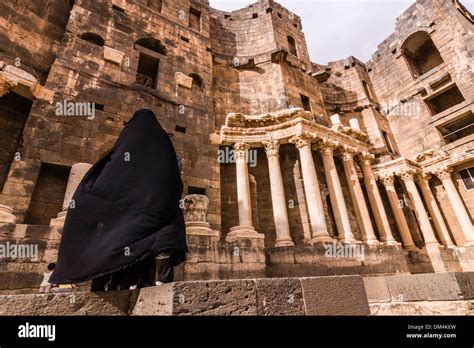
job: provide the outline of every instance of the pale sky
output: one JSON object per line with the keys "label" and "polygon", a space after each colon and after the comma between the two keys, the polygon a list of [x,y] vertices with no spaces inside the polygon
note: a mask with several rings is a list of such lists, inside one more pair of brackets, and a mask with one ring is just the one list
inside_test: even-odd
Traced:
{"label": "pale sky", "polygon": [[[364,62],[368,61],[376,50],[377,46],[394,31],[396,18],[414,2],[414,0],[276,0],[282,5],[302,18],[303,27],[312,61],[316,63],[325,64],[330,61],[342,59],[352,55]],[[242,8],[256,1],[248,0],[210,0],[211,6],[221,10],[230,11]],[[474,14],[474,0],[462,0],[461,2]]]}

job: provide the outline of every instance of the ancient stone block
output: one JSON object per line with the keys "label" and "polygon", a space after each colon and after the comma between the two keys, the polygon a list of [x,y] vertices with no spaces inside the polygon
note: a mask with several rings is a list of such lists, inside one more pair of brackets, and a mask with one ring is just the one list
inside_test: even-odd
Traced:
{"label": "ancient stone block", "polygon": [[306,315],[366,315],[370,314],[367,296],[361,276],[340,276],[338,277],[328,277],[306,278],[301,279],[305,301]]}

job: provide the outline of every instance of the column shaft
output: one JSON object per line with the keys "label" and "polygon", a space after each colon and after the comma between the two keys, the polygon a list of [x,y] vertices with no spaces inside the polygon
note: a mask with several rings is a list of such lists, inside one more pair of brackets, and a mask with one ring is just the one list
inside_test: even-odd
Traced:
{"label": "column shaft", "polygon": [[392,234],[391,228],[375,178],[371,166],[371,156],[362,157],[360,162],[363,173],[364,181],[371,208],[380,237],[380,241],[388,245],[394,245],[398,244]]}
{"label": "column shaft", "polygon": [[442,214],[430,188],[429,183],[429,175],[424,177],[420,177],[418,182],[425,202],[428,208],[430,215],[432,218],[437,232],[442,244],[448,247],[453,247],[454,245],[444,220]]}
{"label": "column shaft", "polygon": [[347,152],[343,156],[344,168],[349,188],[349,190],[355,209],[357,218],[362,231],[362,241],[368,244],[377,244],[378,242],[375,235],[370,216],[365,199],[354,163],[353,156],[351,153]]}
{"label": "column shaft", "polygon": [[338,240],[342,242],[353,242],[355,239],[351,229],[346,205],[336,166],[334,160],[334,145],[325,143],[322,143],[322,151],[323,161],[328,187],[335,218],[338,231]]}
{"label": "column shaft", "polygon": [[460,225],[461,231],[465,240],[465,245],[470,245],[474,244],[474,228],[469,215],[457,190],[455,186],[451,177],[452,169],[451,168],[437,171],[435,173],[440,179],[442,182],[447,195],[455,215]]}
{"label": "column shaft", "polygon": [[295,137],[290,141],[295,144],[299,151],[301,163],[301,167],[303,179],[303,183],[308,209],[312,232],[312,238],[311,243],[318,243],[331,242],[333,241],[328,232],[322,199],[316,169],[314,163],[311,147],[311,139],[300,137]]}
{"label": "column shaft", "polygon": [[238,204],[239,226],[244,227],[252,227],[252,215],[250,194],[250,190],[248,170],[247,160],[248,152],[250,145],[238,143],[234,148],[236,161],[236,170],[237,190]]}
{"label": "column shaft", "polygon": [[408,171],[408,172],[401,173],[401,177],[404,183],[408,193],[410,199],[414,206],[414,210],[417,220],[418,220],[423,237],[424,237],[425,245],[432,244],[438,245],[439,243],[436,238],[428,216],[414,180],[414,173]]}
{"label": "column shaft", "polygon": [[391,176],[386,176],[381,179],[386,189],[392,211],[393,211],[396,223],[398,229],[405,249],[413,250],[417,249],[412,238],[408,224],[402,208],[400,204],[400,201],[394,185],[394,178],[391,174]]}

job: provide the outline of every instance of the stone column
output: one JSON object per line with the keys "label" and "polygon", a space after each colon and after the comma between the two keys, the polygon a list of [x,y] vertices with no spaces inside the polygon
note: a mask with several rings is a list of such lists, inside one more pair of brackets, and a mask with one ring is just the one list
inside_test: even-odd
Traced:
{"label": "stone column", "polygon": [[454,247],[454,244],[452,240],[447,227],[443,218],[442,214],[430,188],[429,181],[431,177],[430,175],[418,175],[417,180],[418,184],[422,192],[423,198],[428,208],[430,215],[431,216],[438,235],[443,245],[447,247]]}
{"label": "stone column", "polygon": [[346,204],[336,166],[334,160],[334,149],[338,147],[338,143],[327,140],[323,140],[320,144],[321,153],[323,158],[323,163],[328,186],[329,193],[335,217],[338,233],[338,240],[341,242],[346,242],[348,243],[356,241],[351,230]]}
{"label": "stone column", "polygon": [[311,244],[317,243],[334,242],[328,232],[321,195],[316,169],[314,163],[311,146],[311,140],[309,137],[297,136],[290,140],[299,150],[304,187],[310,219],[312,232],[312,237]]}
{"label": "stone column", "polygon": [[469,215],[457,190],[454,184],[451,176],[452,172],[452,168],[444,168],[433,172],[442,182],[447,195],[455,215],[459,223],[461,231],[465,240],[465,245],[474,245],[474,228]]}
{"label": "stone column", "polygon": [[72,201],[75,192],[78,186],[86,174],[93,165],[86,163],[76,163],[71,168],[67,186],[65,196],[63,201],[62,212],[58,213],[57,218],[51,220],[50,226],[59,227],[63,227],[68,209],[75,208],[75,202]]}
{"label": "stone column", "polygon": [[414,211],[417,219],[419,223],[422,234],[426,245],[432,244],[439,245],[439,243],[436,238],[423,202],[419,194],[417,187],[415,183],[415,172],[410,170],[406,171],[402,172],[401,171],[400,176],[407,190],[410,199],[414,207]]}
{"label": "stone column", "polygon": [[243,143],[236,143],[234,146],[234,155],[236,163],[236,170],[237,192],[238,206],[239,226],[232,227],[226,238],[230,241],[240,237],[244,238],[246,237],[253,238],[258,236],[252,224],[252,215],[250,194],[250,190],[248,168],[247,162],[250,145]]}
{"label": "stone column", "polygon": [[369,201],[376,225],[379,232],[381,242],[382,242],[386,245],[400,245],[393,236],[380,193],[372,169],[371,162],[374,156],[365,152],[360,158],[360,163],[363,173],[364,181]]}
{"label": "stone column", "polygon": [[394,184],[395,179],[393,175],[389,175],[380,178],[382,182],[386,189],[389,200],[390,205],[395,217],[396,224],[400,233],[402,240],[404,248],[410,250],[416,250],[418,249],[415,245],[411,235],[409,227],[398,197]]}
{"label": "stone column", "polygon": [[345,148],[344,152],[342,155],[344,165],[344,169],[349,188],[349,190],[354,206],[356,214],[362,233],[362,241],[367,244],[377,244],[379,243],[375,235],[370,216],[365,199],[359,180],[358,174],[354,162],[354,157],[355,149]]}
{"label": "stone column", "polygon": [[271,141],[269,142],[261,142],[264,146],[267,155],[271,190],[272,204],[276,233],[276,247],[291,246],[294,244],[291,238],[289,224],[286,199],[285,200],[284,186],[279,159],[279,151],[280,145],[278,141]]}

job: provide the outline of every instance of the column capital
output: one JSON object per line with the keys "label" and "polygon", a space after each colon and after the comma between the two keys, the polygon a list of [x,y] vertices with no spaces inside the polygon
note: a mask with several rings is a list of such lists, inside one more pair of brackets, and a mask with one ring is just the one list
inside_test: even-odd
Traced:
{"label": "column capital", "polygon": [[402,171],[395,173],[404,181],[402,182],[415,181],[415,179],[416,171],[412,170],[413,169],[410,169]]}
{"label": "column capital", "polygon": [[358,157],[359,161],[361,166],[366,166],[370,167],[372,166],[372,162],[375,157],[374,155],[368,152],[364,151],[365,152],[360,153]]}
{"label": "column capital", "polygon": [[278,140],[274,140],[270,141],[266,141],[262,142],[263,147],[264,146],[267,156],[267,157],[278,156],[279,156],[279,152],[280,144]]}
{"label": "column capital", "polygon": [[444,167],[445,168],[441,168],[433,170],[432,173],[440,179],[441,181],[449,179],[452,179],[452,174],[453,170],[452,168]]}
{"label": "column capital", "polygon": [[415,181],[420,184],[428,184],[432,177],[432,175],[427,173],[420,173],[422,174],[417,174],[415,177]]}
{"label": "column capital", "polygon": [[234,155],[236,159],[247,159],[248,150],[252,147],[249,144],[245,143],[236,143],[233,145]]}
{"label": "column capital", "polygon": [[353,161],[355,156],[358,152],[357,148],[351,146],[345,145],[344,145],[339,154],[340,158],[344,161]]}
{"label": "column capital", "polygon": [[380,176],[378,179],[385,187],[394,186],[395,177],[393,174],[389,174],[389,175]]}
{"label": "column capital", "polygon": [[331,155],[331,157],[334,153],[334,150],[338,148],[340,146],[339,142],[332,140],[328,138],[323,138],[318,141],[318,147],[321,152],[322,155]]}
{"label": "column capital", "polygon": [[312,143],[312,137],[308,135],[304,134],[297,134],[289,140],[289,143],[294,144],[297,148],[299,150],[305,147],[311,147]]}

